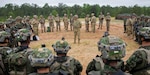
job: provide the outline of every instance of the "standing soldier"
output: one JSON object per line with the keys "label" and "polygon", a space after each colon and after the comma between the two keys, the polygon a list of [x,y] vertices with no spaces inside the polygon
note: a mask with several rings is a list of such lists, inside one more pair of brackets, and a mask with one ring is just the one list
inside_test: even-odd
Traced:
{"label": "standing soldier", "polygon": [[78,35],[78,43],[80,43],[80,29],[82,26],[81,22],[78,20],[78,15],[75,15],[74,18],[73,29],[74,27],[73,31],[74,29],[74,43],[76,43],[76,38]]}
{"label": "standing soldier", "polygon": [[125,18],[123,19],[124,25],[124,33],[126,33],[126,24],[127,18]]}
{"label": "standing soldier", "polygon": [[52,14],[50,14],[48,18],[49,22],[50,32],[54,32],[54,18]]}
{"label": "standing soldier", "polygon": [[127,30],[126,33],[127,31],[127,36],[130,36],[132,33],[132,21],[131,17],[127,19],[126,26]]}
{"label": "standing soldier", "polygon": [[99,25],[98,29],[101,28],[102,29],[103,22],[104,16],[102,12],[101,12],[99,16]]}
{"label": "standing soldier", "polygon": [[42,33],[46,32],[45,25],[45,19],[42,14],[41,16],[40,14],[40,20],[39,21],[41,25],[41,31]]}
{"label": "standing soldier", "polygon": [[109,13],[108,12],[106,18],[105,16],[106,22],[107,31],[109,31],[110,27],[110,25],[111,17]]}
{"label": "standing soldier", "polygon": [[36,15],[34,15],[32,20],[31,23],[33,25],[33,29],[32,27],[33,31],[34,37],[37,36],[38,36],[38,29],[39,23],[38,16]]}
{"label": "standing soldier", "polygon": [[55,18],[56,26],[56,31],[61,31],[60,22],[60,18],[58,14],[57,14]]}
{"label": "standing soldier", "polygon": [[73,15],[71,13],[70,16],[70,30],[72,31],[73,30],[73,26],[72,26],[74,19]]}
{"label": "standing soldier", "polygon": [[87,13],[85,20],[86,32],[89,32],[89,23],[90,19],[88,14]]}
{"label": "standing soldier", "polygon": [[136,14],[134,13],[133,12],[132,19],[132,37],[134,40],[135,36],[134,25],[137,20]]}
{"label": "standing soldier", "polygon": [[63,20],[64,24],[64,28],[67,32],[68,30],[68,26],[69,22],[68,24],[68,18],[66,14],[64,14]]}
{"label": "standing soldier", "polygon": [[96,20],[96,16],[95,18],[94,13],[90,14],[92,15],[91,20],[91,28],[93,33],[95,33]]}

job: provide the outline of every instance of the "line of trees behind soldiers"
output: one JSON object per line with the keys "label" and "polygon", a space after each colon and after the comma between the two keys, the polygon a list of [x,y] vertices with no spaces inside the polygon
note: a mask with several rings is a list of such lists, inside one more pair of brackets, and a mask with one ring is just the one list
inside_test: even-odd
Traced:
{"label": "line of trees behind soldiers", "polygon": [[58,6],[51,6],[47,3],[42,7],[38,6],[37,4],[33,4],[25,3],[19,6],[20,5],[10,4],[12,3],[8,4],[4,5],[6,6],[0,7],[0,20],[5,20],[10,16],[12,16],[14,18],[17,16],[22,16],[22,17],[24,16],[43,15],[46,19],[47,17],[51,12],[54,15],[58,14],[62,17],[64,14],[65,12],[68,15],[72,13],[72,14],[76,14],[80,17],[82,18],[86,16],[86,14],[96,13],[94,14],[97,16],[101,13],[99,12],[103,12],[103,13],[105,16],[108,11],[112,17],[113,15],[114,17],[118,14],[125,13],[136,13],[138,15],[144,14],[145,15],[150,15],[150,6],[146,7],[146,6],[141,7],[137,5],[127,7],[125,6],[121,6],[111,7],[110,5],[104,6],[106,5],[101,6],[97,4],[93,5],[87,4],[83,4],[83,6],[78,5],[76,4],[72,6],[67,6],[66,4],[60,3],[59,2]]}

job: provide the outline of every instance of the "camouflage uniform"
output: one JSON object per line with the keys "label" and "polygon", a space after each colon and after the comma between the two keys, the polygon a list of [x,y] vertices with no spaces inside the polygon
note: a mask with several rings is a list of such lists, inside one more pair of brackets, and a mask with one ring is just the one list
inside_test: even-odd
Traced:
{"label": "camouflage uniform", "polygon": [[70,29],[72,32],[73,28],[73,24],[74,18],[72,14],[70,14]]}
{"label": "camouflage uniform", "polygon": [[128,18],[126,23],[127,31],[126,31],[128,36],[130,36],[132,33],[132,19],[130,18]]}
{"label": "camouflage uniform", "polygon": [[102,13],[102,11],[99,16],[99,25],[98,29],[101,28],[102,29],[103,22],[104,16]]}
{"label": "camouflage uniform", "polygon": [[78,37],[78,43],[80,43],[80,29],[82,26],[81,22],[78,20],[78,16],[76,14],[74,17],[73,29],[74,27],[73,31],[74,29],[74,43],[76,43],[76,37]]}
{"label": "camouflage uniform", "polygon": [[45,25],[45,19],[41,14],[40,19],[39,21],[41,25],[41,31],[42,33],[46,32]]}
{"label": "camouflage uniform", "polygon": [[126,24],[127,18],[125,18],[123,19],[124,25],[124,33],[126,33]]}
{"label": "camouflage uniform", "polygon": [[91,28],[93,33],[95,33],[96,20],[96,16],[95,18],[94,13],[92,13],[91,22]]}
{"label": "camouflage uniform", "polygon": [[68,30],[68,24],[69,24],[67,15],[65,13],[63,19],[64,24],[64,28],[67,32]]}
{"label": "camouflage uniform", "polygon": [[[126,46],[124,42],[119,38],[115,36],[109,36],[108,32],[107,34],[106,32],[103,37],[102,37],[98,43],[98,50],[101,51],[101,56],[98,56],[97,54],[96,58],[93,59],[88,65],[86,71],[87,75],[124,75],[124,73],[125,72],[121,71],[121,69],[123,65],[123,61],[120,59],[123,58],[125,55],[125,48]],[[117,49],[116,47],[115,49],[115,45],[117,48],[117,45],[121,47]]]}
{"label": "camouflage uniform", "polygon": [[110,28],[110,25],[111,17],[109,13],[108,12],[106,17],[105,17],[107,30],[108,32]]}
{"label": "camouflage uniform", "polygon": [[34,35],[38,35],[38,31],[39,23],[38,16],[36,15],[34,15],[32,21],[31,20],[31,25],[33,25],[33,31]]}
{"label": "camouflage uniform", "polygon": [[27,29],[19,29],[15,35],[17,41],[20,42],[20,46],[19,46],[15,48],[13,48],[13,49],[7,57],[8,65],[9,63],[10,74],[13,75],[27,75],[29,67],[28,69],[27,66],[28,68],[28,63],[29,63],[27,58],[28,54],[28,52],[31,52],[31,49],[29,49],[30,38],[31,34],[29,30]]}
{"label": "camouflage uniform", "polygon": [[60,20],[60,18],[58,14],[57,14],[55,18],[56,26],[56,31],[61,31]]}
{"label": "camouflage uniform", "polygon": [[71,48],[68,43],[68,42],[63,39],[61,41],[57,41],[54,45],[53,43],[53,47],[55,51],[57,54],[58,55],[54,57],[54,63],[50,66],[51,72],[56,74],[57,75],[82,75],[80,74],[82,70],[82,66],[78,60],[69,56],[67,56],[67,52],[68,52],[70,48],[71,50]]}
{"label": "camouflage uniform", "polygon": [[48,18],[49,22],[50,32],[54,32],[54,17],[51,13]]}
{"label": "camouflage uniform", "polygon": [[147,49],[146,47],[146,45],[144,50],[144,48],[140,48],[135,51],[129,58],[126,62],[125,69],[125,70],[130,72],[131,74],[136,75],[150,75],[150,49],[149,51],[150,47],[150,46],[147,46]]}
{"label": "camouflage uniform", "polygon": [[90,19],[88,14],[85,19],[85,24],[86,32],[89,32],[89,23]]}

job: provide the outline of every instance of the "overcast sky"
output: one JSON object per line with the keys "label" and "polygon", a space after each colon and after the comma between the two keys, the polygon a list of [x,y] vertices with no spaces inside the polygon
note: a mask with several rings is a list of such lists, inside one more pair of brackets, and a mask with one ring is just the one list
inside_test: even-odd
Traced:
{"label": "overcast sky", "polygon": [[57,3],[62,3],[68,5],[69,6],[73,6],[75,4],[81,5],[81,7],[84,3],[92,5],[95,4],[99,4],[100,6],[105,5],[109,5],[114,7],[115,6],[135,6],[133,5],[138,4],[140,6],[150,6],[150,0],[0,0],[0,6],[4,6],[6,4],[10,3],[20,5],[24,3],[28,3],[32,4],[33,3],[39,5],[37,6],[42,6],[46,3],[48,3],[50,5],[55,6],[53,5],[57,6],[59,4]]}

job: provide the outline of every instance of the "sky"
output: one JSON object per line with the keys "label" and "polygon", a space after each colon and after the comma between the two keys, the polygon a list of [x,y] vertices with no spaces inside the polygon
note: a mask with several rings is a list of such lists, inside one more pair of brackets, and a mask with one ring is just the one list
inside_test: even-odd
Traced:
{"label": "sky", "polygon": [[68,6],[72,6],[76,4],[79,5],[83,6],[81,5],[86,4],[91,4],[89,5],[99,4],[101,6],[105,5],[109,5],[113,7],[118,6],[133,6],[137,4],[137,5],[142,6],[150,6],[150,0],[0,0],[0,7],[5,6],[5,4],[9,4],[10,3],[20,5],[24,3],[26,3],[33,4],[31,3],[36,4],[37,4],[37,5],[42,7],[42,5],[43,7],[45,3],[47,3],[51,6],[56,6],[59,4],[57,3],[62,3],[68,5]]}

